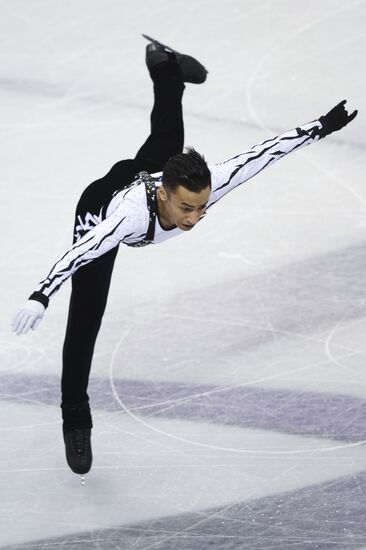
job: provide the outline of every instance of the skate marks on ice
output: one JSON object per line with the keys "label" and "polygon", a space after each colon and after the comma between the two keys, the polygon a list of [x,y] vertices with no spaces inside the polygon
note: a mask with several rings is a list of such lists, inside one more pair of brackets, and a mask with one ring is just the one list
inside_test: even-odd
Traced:
{"label": "skate marks on ice", "polygon": [[272,548],[281,548],[281,550],[349,550],[359,548],[366,544],[366,500],[362,496],[366,490],[366,472],[279,495],[231,504],[227,506],[143,522],[137,524],[109,529],[98,529],[71,536],[61,537],[25,544],[5,546],[2,550],[23,550],[58,549],[79,550],[84,547],[93,550],[113,550],[120,549],[149,550],[154,548],[161,550],[215,549],[220,550],[268,550]]}
{"label": "skate marks on ice", "polygon": [[[358,275],[366,267],[362,243],[340,251],[311,259],[251,278],[218,284],[203,290],[192,291],[188,300],[183,294],[160,306],[159,328],[154,317],[146,315],[147,305],[136,307],[131,333],[144,334],[144,348],[139,339],[126,338],[116,356],[112,379],[115,395],[112,391],[110,378],[91,374],[91,398],[98,421],[106,411],[121,411],[121,407],[156,428],[163,419],[163,433],[176,435],[175,419],[191,421],[193,426],[203,422],[224,426],[223,435],[233,427],[276,431],[280,440],[281,433],[322,438],[334,450],[348,448],[347,471],[339,474],[337,480],[325,484],[314,476],[319,470],[315,452],[306,454],[306,440],[297,442],[296,447],[277,449],[276,440],[267,449],[269,461],[295,459],[301,472],[306,463],[315,470],[307,480],[318,485],[256,500],[244,498],[232,505],[204,508],[200,511],[157,520],[130,522],[128,527],[88,530],[81,533],[16,546],[12,548],[54,548],[58,546],[98,548],[189,548],[200,547],[268,549],[270,540],[279,541],[280,547],[301,549],[308,547],[329,548],[365,543],[362,521],[358,520],[365,512],[365,476],[355,471],[352,451],[361,451],[361,444],[365,439],[365,399],[328,393],[324,384],[316,392],[256,387],[241,381],[241,369],[257,369],[257,363],[240,361],[241,353],[269,346],[281,355],[291,342],[307,342],[309,354],[313,345],[319,345],[325,353],[334,330],[346,319],[362,322],[364,315],[363,298],[365,281]],[[21,372],[1,376],[2,399],[23,404],[41,403],[59,406],[59,376],[26,375],[25,363]],[[186,372],[185,365],[200,371],[208,383],[159,380],[155,375],[164,377],[172,363],[181,336],[187,329],[189,319],[190,337],[199,361],[195,364],[190,350],[179,349],[180,371]],[[211,370],[215,363],[225,366],[228,356],[236,365],[232,383],[212,383]],[[267,450],[260,447],[249,449],[246,437],[232,454],[243,459],[243,475],[248,475],[245,459],[249,450],[257,461]],[[336,350],[364,364],[362,347],[353,338]],[[163,333],[170,344],[163,363],[161,337]],[[185,440],[191,446],[200,442],[194,429]],[[141,364],[145,378],[133,379],[130,374]],[[356,371],[343,369],[343,381]],[[215,443],[218,451],[226,449],[223,443]],[[64,466],[61,448],[59,458],[60,468]],[[117,374],[125,374],[126,379],[117,379]],[[342,385],[338,379],[338,390],[341,395]],[[282,469],[284,476],[288,465],[284,463]],[[338,457],[339,464],[345,464],[344,458]],[[214,451],[208,443],[208,453]],[[197,302],[201,308],[197,315]]]}
{"label": "skate marks on ice", "polygon": [[[121,400],[126,409],[138,415],[207,420],[221,423],[352,441],[362,441],[365,437],[365,419],[366,403],[363,398],[366,374],[364,370],[365,351],[363,337],[360,343],[354,329],[357,322],[362,333],[365,314],[364,298],[366,291],[366,279],[358,275],[366,270],[366,261],[363,242],[340,250],[315,257],[243,280],[223,281],[212,287],[191,291],[189,297],[182,294],[156,308],[149,303],[136,307],[127,321],[133,328],[114,357],[109,379],[91,371],[90,394],[93,408],[110,411],[121,409]],[[53,404],[59,402],[59,376],[28,374],[30,357],[26,357],[19,373],[0,375],[1,398],[23,402]],[[289,347],[300,351],[293,360],[303,361],[305,366],[294,363],[285,366],[291,377],[301,377],[307,369],[313,367],[319,378],[313,384],[317,391],[309,391],[301,380],[296,389],[282,386],[284,376],[276,374],[277,362],[283,361]],[[343,321],[353,321],[351,334],[339,341]],[[261,361],[265,363],[266,387],[257,387],[261,380]],[[349,387],[358,387],[360,398],[347,395]],[[230,368],[230,377],[225,380],[223,373]],[[338,377],[334,382],[328,377],[336,372]],[[315,348],[317,362],[312,365]],[[221,374],[215,378],[212,373],[216,370]],[[321,380],[326,365],[329,369]]]}
{"label": "skate marks on ice", "polygon": [[219,386],[242,386],[257,385],[315,392],[355,394],[363,398],[366,387],[366,374],[363,367],[366,352],[364,339],[366,279],[359,275],[366,269],[365,245],[361,242],[340,250],[330,252],[245,278],[220,281],[216,284],[175,294],[172,299],[157,304],[153,301],[133,307],[128,319],[118,312],[117,324],[131,328],[129,334],[120,341],[113,353],[109,375],[112,380],[121,376],[133,379],[198,383]]}

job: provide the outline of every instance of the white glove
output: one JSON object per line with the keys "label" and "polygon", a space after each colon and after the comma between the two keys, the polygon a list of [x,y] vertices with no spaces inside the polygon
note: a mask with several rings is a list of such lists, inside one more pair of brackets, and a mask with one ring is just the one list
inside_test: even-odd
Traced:
{"label": "white glove", "polygon": [[28,300],[24,305],[24,306],[17,310],[12,322],[12,329],[17,335],[24,334],[29,331],[29,329],[35,330],[38,325],[42,319],[45,311],[45,307],[38,301],[34,300]]}

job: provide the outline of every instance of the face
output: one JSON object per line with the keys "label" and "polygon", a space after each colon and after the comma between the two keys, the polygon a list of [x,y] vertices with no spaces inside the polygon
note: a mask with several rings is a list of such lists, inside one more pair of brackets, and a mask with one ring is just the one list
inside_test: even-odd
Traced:
{"label": "face", "polygon": [[207,204],[211,191],[210,185],[198,193],[190,191],[183,186],[179,186],[173,191],[169,193],[165,190],[164,185],[158,189],[159,198],[163,206],[164,212],[164,216],[171,225],[175,225],[180,229],[184,231],[188,231],[192,229],[205,212]]}

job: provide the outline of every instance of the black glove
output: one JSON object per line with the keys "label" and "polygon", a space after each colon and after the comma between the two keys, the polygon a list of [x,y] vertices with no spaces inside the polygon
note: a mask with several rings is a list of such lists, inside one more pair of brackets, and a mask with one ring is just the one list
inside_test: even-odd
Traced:
{"label": "black glove", "polygon": [[319,130],[319,134],[321,138],[325,137],[335,131],[339,130],[345,126],[356,117],[358,112],[356,109],[350,116],[345,108],[346,100],[343,100],[325,115],[320,117],[319,120],[323,127]]}

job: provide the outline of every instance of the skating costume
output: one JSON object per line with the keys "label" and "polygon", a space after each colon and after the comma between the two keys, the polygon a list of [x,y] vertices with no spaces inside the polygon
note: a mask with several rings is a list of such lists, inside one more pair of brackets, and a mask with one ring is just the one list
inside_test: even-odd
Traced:
{"label": "skating costume", "polygon": [[[78,214],[75,229],[76,244],[63,255],[53,267],[46,279],[41,282],[36,290],[48,298],[58,290],[63,282],[79,268],[91,262],[122,243],[132,247],[138,247],[159,243],[185,232],[177,228],[165,230],[160,225],[157,209],[156,190],[161,184],[162,173],[150,175],[142,171],[134,182],[114,196],[109,204],[102,208],[98,214],[88,212],[83,218]],[[212,189],[207,206],[207,210],[226,194],[287,154],[319,139],[318,131],[321,125],[317,120],[252,147],[250,150],[211,167]]]}
{"label": "skating costume", "polygon": [[[161,172],[166,161],[172,156],[182,152],[184,136],[181,99],[185,87],[176,63],[168,63],[158,67],[152,75],[154,83],[154,105],[151,116],[151,134],[134,159],[117,162],[106,176],[94,182],[84,191],[77,206],[74,230],[74,244],[55,264],[45,279],[41,281],[31,297],[47,306],[49,298],[56,292],[67,278],[71,276],[72,288],[68,320],[63,352],[62,403],[68,406],[88,401],[87,389],[90,369],[96,339],[105,309],[113,267],[119,244],[138,247],[158,243],[184,233],[180,228],[165,230],[161,227],[157,210],[156,189],[161,183]],[[207,211],[226,194],[290,152],[310,144],[319,139],[320,124],[317,120],[259,144],[221,163],[210,167],[212,178],[212,189],[207,207]]]}

